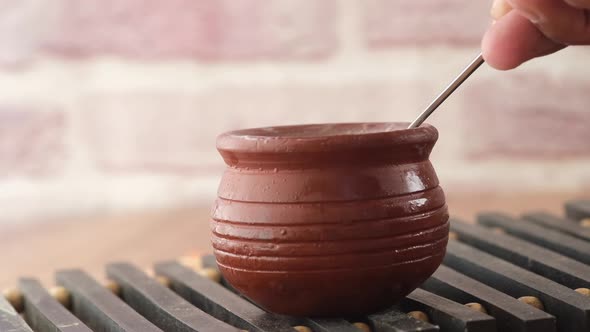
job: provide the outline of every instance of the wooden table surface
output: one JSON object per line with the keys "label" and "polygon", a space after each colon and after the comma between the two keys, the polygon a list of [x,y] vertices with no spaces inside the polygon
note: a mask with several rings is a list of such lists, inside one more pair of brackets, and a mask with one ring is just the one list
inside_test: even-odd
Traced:
{"label": "wooden table surface", "polygon": [[[103,279],[103,271],[105,263],[116,261],[128,261],[147,269],[153,262],[176,258],[182,255],[210,251],[208,221],[209,207],[202,207],[188,210],[144,213],[120,216],[83,218],[61,221],[39,222],[16,226],[0,226],[0,289],[15,285],[19,276],[30,276],[39,278],[48,286],[53,285],[53,274],[58,268],[82,268],[99,279]],[[498,210],[512,214],[518,214],[526,211],[541,210],[562,214],[562,203],[570,199],[590,198],[590,193],[537,193],[519,194],[447,194],[447,200],[452,216],[472,220],[476,213],[486,210]]]}

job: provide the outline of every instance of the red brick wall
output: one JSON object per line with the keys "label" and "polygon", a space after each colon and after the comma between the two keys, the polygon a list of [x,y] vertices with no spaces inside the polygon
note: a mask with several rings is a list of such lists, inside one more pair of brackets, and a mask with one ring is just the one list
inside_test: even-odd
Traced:
{"label": "red brick wall", "polygon": [[[223,165],[214,148],[215,135],[228,129],[279,124],[352,121],[410,121],[478,51],[479,40],[488,23],[489,1],[455,0],[372,0],[358,1],[336,0],[51,0],[7,0],[0,3],[0,210],[0,222],[40,216],[49,218],[71,214],[210,204]],[[497,72],[484,67],[440,109],[430,122],[439,128],[441,137],[432,158],[446,191],[513,190],[574,191],[590,187],[590,82],[589,49],[577,48],[533,62],[511,73]]]}

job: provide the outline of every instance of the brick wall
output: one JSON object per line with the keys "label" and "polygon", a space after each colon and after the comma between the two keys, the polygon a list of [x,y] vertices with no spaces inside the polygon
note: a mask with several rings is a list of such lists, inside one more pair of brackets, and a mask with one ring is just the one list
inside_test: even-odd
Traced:
{"label": "brick wall", "polygon": [[[33,218],[51,219],[67,215],[210,204],[223,166],[214,148],[215,136],[222,131],[241,127],[318,122],[411,120],[478,51],[479,39],[488,23],[489,1],[455,0],[321,0],[51,0],[4,0],[0,7],[0,222]],[[498,72],[484,67],[429,120],[442,134],[432,159],[446,191],[575,191],[590,187],[590,82],[589,49],[577,48],[534,62],[512,72]]]}

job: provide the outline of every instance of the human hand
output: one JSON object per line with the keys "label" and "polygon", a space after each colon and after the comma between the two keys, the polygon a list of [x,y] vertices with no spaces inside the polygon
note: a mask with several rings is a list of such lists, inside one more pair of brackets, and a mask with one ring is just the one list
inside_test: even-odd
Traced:
{"label": "human hand", "polygon": [[486,33],[482,41],[482,49],[484,58],[488,64],[497,69],[504,70],[512,69],[531,59],[553,53],[570,45],[590,45],[590,0],[494,0],[491,12],[492,16],[495,20]]}

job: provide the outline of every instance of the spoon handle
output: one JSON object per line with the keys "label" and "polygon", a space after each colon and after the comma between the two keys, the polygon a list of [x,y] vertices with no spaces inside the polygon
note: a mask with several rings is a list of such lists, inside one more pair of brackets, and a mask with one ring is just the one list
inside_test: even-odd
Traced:
{"label": "spoon handle", "polygon": [[485,62],[481,53],[463,70],[427,108],[411,123],[408,129],[415,128],[419,126],[448,98],[464,81],[478,68]]}

